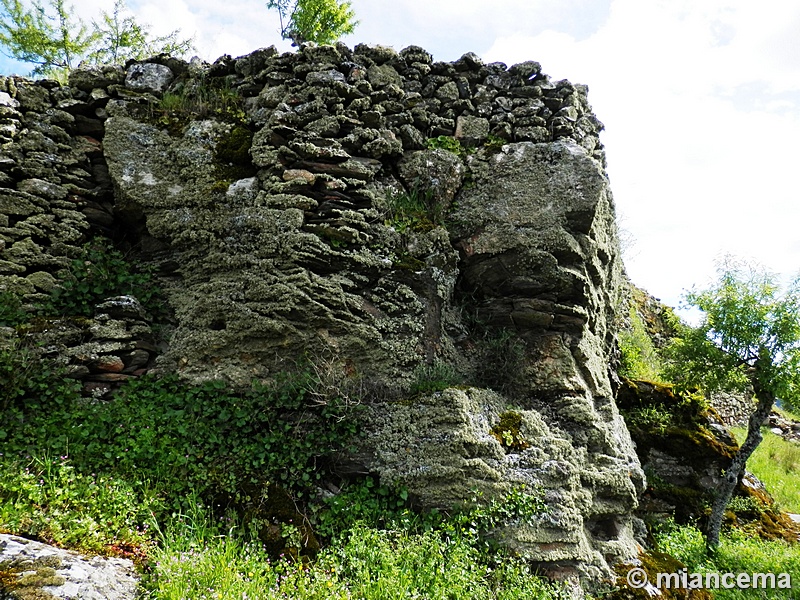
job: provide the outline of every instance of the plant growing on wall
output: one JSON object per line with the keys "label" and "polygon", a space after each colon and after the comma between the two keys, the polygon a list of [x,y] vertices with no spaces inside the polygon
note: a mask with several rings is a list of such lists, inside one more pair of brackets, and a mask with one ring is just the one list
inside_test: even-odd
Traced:
{"label": "plant growing on wall", "polygon": [[686,296],[687,303],[703,311],[703,319],[698,327],[690,329],[671,346],[672,374],[676,380],[689,385],[697,385],[707,391],[718,390],[752,391],[758,405],[750,416],[747,438],[734,457],[716,494],[708,526],[707,539],[709,547],[717,548],[724,511],[743,472],[748,459],[762,439],[760,429],[777,398],[791,406],[800,404],[800,277],[784,292],[778,284],[777,278],[760,267],[737,263],[729,257],[720,265],[718,282],[706,290],[689,292]]}
{"label": "plant growing on wall", "polygon": [[109,297],[123,295],[134,295],[150,313],[163,313],[163,303],[161,299],[161,290],[155,282],[151,273],[134,271],[121,253],[112,246],[109,240],[102,238],[96,238],[83,246],[81,255],[72,261],[68,272],[53,291],[41,310],[46,316],[92,316],[96,305]]}

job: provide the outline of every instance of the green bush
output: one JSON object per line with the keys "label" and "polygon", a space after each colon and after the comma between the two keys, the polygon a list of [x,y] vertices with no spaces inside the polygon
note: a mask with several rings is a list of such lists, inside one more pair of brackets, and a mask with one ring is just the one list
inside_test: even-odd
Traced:
{"label": "green bush", "polygon": [[83,246],[81,255],[72,261],[68,272],[51,294],[50,299],[41,307],[41,312],[49,316],[92,316],[96,305],[109,297],[121,295],[133,295],[142,303],[143,307],[155,316],[163,313],[162,293],[151,272],[134,270],[119,251],[114,248],[110,241],[104,238],[96,238]]}
{"label": "green bush", "polygon": [[[40,359],[18,340],[0,349],[0,417],[0,442],[8,443],[12,434],[29,439],[31,431],[26,437],[19,428],[31,421],[26,415],[45,415],[52,410],[61,411],[65,410],[79,400],[81,387],[77,381],[65,378],[62,371],[51,363]],[[59,436],[63,434],[56,429],[51,434]],[[36,444],[35,439],[30,442]]]}
{"label": "green bush", "polygon": [[195,493],[226,501],[246,501],[241,496],[270,483],[279,483],[301,495],[307,494],[321,475],[320,461],[333,450],[342,447],[354,432],[353,420],[345,418],[347,408],[338,397],[322,402],[312,396],[314,381],[308,372],[295,377],[284,376],[273,386],[256,385],[245,393],[233,394],[221,380],[197,386],[184,385],[174,375],[160,379],[147,376],[129,381],[111,402],[85,402],[75,392],[58,396],[51,394],[6,411],[0,431],[8,455],[42,454],[67,455],[79,471],[113,473],[139,480],[150,480],[173,510],[181,508],[188,494]]}
{"label": "green bush", "polygon": [[[314,513],[312,520],[316,534],[332,541],[358,524],[378,529],[394,528],[413,529],[424,522],[424,518],[409,508],[409,492],[404,488],[395,489],[389,486],[381,485],[370,476],[361,481],[350,483],[337,494],[325,499],[322,504],[311,506]],[[438,513],[433,513],[428,528],[434,522]]]}

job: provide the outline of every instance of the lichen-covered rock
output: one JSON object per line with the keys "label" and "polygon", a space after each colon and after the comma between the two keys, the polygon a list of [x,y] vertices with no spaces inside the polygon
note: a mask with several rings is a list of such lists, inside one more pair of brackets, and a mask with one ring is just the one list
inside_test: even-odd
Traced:
{"label": "lichen-covered rock", "polygon": [[31,598],[44,598],[94,600],[132,600],[136,597],[139,578],[131,561],[119,558],[89,557],[34,541],[0,533],[0,597],[10,600],[21,600]]}
{"label": "lichen-covered rock", "polygon": [[[507,378],[521,374],[512,399],[493,396],[493,405],[474,401],[484,393],[448,390],[432,397],[415,399],[409,407],[382,409],[373,435],[375,452],[366,462],[388,479],[400,481],[433,505],[444,506],[462,499],[471,485],[496,498],[515,480],[547,490],[551,511],[541,524],[510,527],[499,534],[504,543],[542,566],[571,564],[579,577],[592,580],[612,575],[607,561],[635,558],[637,551],[631,514],[645,479],[626,428],[616,408],[608,366],[614,338],[614,312],[619,302],[620,267],[612,200],[601,165],[577,144],[559,142],[552,144],[510,143],[498,154],[477,153],[469,164],[473,184],[459,193],[450,231],[453,241],[461,249],[460,282],[474,299],[477,318],[485,327],[512,332],[523,342],[516,364],[507,367]],[[489,430],[501,411],[515,409],[522,417],[522,434],[531,446],[505,455]]]}
{"label": "lichen-covered rock", "polygon": [[125,85],[133,90],[137,90],[153,92],[163,92],[174,78],[174,75],[168,66],[154,63],[140,63],[131,65],[128,69],[125,79]]}
{"label": "lichen-covered rock", "polygon": [[[376,393],[363,426],[373,433],[350,460],[389,481],[404,482],[426,506],[446,506],[465,500],[472,486],[498,498],[521,482],[542,490],[550,511],[533,524],[510,523],[494,532],[499,540],[546,569],[594,582],[613,575],[609,562],[636,558],[632,516],[643,475],[616,406],[608,366],[612,359],[620,282],[620,260],[598,122],[587,103],[585,87],[549,80],[537,63],[486,64],[470,53],[453,63],[435,62],[424,49],[359,45],[352,51],[340,43],[279,55],[272,48],[210,64],[174,60],[130,65],[122,86],[123,70],[77,71],[70,89],[0,79],[8,128],[0,131],[0,143],[10,140],[0,166],[0,242],[0,285],[20,290],[29,302],[52,284],[47,276],[67,267],[90,228],[115,234],[138,250],[140,259],[161,267],[166,298],[175,319],[161,348],[154,347],[147,316],[121,298],[97,307],[95,319],[47,321],[38,335],[55,349],[95,395],[148,368],[159,349],[158,366],[195,382],[218,377],[238,386],[294,366],[297,360],[326,356],[344,373],[360,377],[367,389],[390,390],[397,404]],[[447,366],[465,386],[415,396],[408,390],[439,364]],[[169,113],[158,99],[166,90],[187,102]],[[425,149],[433,137],[440,149]]]}

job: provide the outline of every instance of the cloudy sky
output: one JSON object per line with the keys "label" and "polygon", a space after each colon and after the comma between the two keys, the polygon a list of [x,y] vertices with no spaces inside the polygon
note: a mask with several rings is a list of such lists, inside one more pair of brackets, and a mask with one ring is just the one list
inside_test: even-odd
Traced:
{"label": "cloudy sky", "polygon": [[[552,77],[589,85],[589,101],[606,128],[601,137],[606,147],[609,173],[623,235],[626,267],[633,281],[670,305],[678,305],[683,290],[707,284],[714,275],[715,260],[727,253],[757,261],[788,278],[800,270],[800,181],[800,2],[793,0],[468,0],[352,0],[360,24],[353,35],[343,40],[351,46],[361,42],[379,43],[400,49],[412,44],[423,46],[438,60],[454,60],[471,50],[487,61],[517,62],[536,59]],[[194,36],[198,55],[209,61],[225,53],[236,56],[273,44],[286,51],[291,48],[279,39],[277,17],[259,0],[128,0],[136,16],[160,35],[178,27],[188,36]],[[72,0],[77,14],[88,20],[113,4],[112,0]],[[0,60],[0,73],[13,72],[12,62]]]}

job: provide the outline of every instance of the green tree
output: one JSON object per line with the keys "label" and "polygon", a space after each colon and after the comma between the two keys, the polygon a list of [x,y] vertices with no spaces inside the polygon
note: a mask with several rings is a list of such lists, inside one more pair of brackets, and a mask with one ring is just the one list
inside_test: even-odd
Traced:
{"label": "green tree", "polygon": [[671,374],[675,380],[698,386],[707,392],[716,390],[743,391],[755,395],[756,407],[749,417],[748,434],[724,475],[722,484],[716,491],[707,529],[707,543],[712,550],[719,545],[719,537],[724,511],[744,471],[747,460],[761,441],[761,427],[778,398],[786,405],[797,407],[800,402],[800,279],[795,280],[786,290],[782,290],[775,275],[760,267],[739,263],[728,257],[720,266],[718,281],[707,290],[689,292],[685,297],[687,304],[698,308],[704,313],[700,325],[690,329],[669,348],[672,361]]}
{"label": "green tree", "polygon": [[175,30],[165,36],[151,37],[149,25],[138,23],[128,9],[125,0],[115,0],[112,13],[102,12],[101,22],[93,21],[93,29],[96,35],[96,40],[88,57],[88,61],[95,64],[121,64],[130,59],[140,59],[159,54],[181,56],[193,49],[193,39],[179,39],[180,30]]}
{"label": "green tree", "polygon": [[33,74],[61,78],[83,60],[93,64],[120,64],[129,59],[139,59],[162,53],[177,55],[184,54],[193,48],[191,39],[180,40],[178,29],[163,37],[152,37],[148,26],[137,23],[128,10],[125,0],[115,0],[112,13],[101,12],[100,21],[93,21],[91,27],[74,15],[74,8],[66,5],[64,0],[49,0],[46,7],[41,0],[32,0],[30,9],[19,0],[0,0],[0,46],[4,46],[6,55],[21,61],[34,64]]}
{"label": "green tree", "polygon": [[36,65],[33,70],[34,75],[56,75],[72,69],[96,40],[96,33],[91,31],[80,19],[71,16],[74,12],[73,8],[66,6],[64,0],[49,0],[49,6],[45,7],[40,0],[33,0],[31,9],[27,9],[19,0],[0,0],[0,44],[6,48],[7,55],[18,60]]}
{"label": "green tree", "polygon": [[266,6],[270,9],[277,9],[280,18],[282,39],[291,39],[295,47],[305,42],[314,42],[320,44],[332,44],[343,35],[353,32],[358,22],[354,20],[355,14],[349,1],[329,0],[269,0]]}

